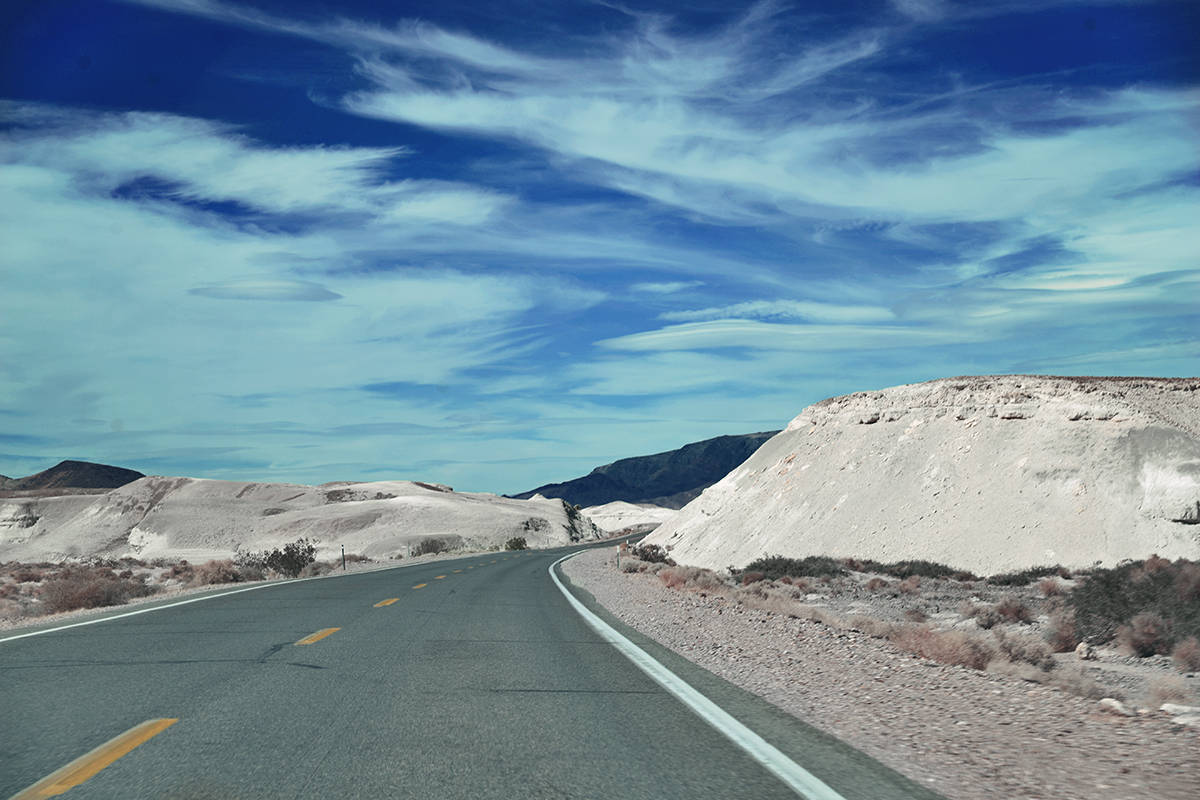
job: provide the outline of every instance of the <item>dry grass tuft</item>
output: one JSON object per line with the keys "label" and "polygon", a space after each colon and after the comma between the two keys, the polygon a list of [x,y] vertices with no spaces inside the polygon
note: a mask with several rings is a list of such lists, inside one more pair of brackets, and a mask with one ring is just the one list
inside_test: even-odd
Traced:
{"label": "dry grass tuft", "polygon": [[1052,670],[1056,663],[1050,649],[1042,639],[1033,635],[1005,635],[1002,630],[997,630],[994,635],[998,651],[1007,660],[1014,663],[1025,663],[1046,671]]}
{"label": "dry grass tuft", "polygon": [[908,625],[894,628],[888,638],[897,647],[927,659],[941,663],[964,666],[982,671],[996,656],[995,647],[978,637],[959,631],[935,631],[927,626]]}
{"label": "dry grass tuft", "polygon": [[1051,597],[1061,596],[1066,591],[1056,577],[1047,577],[1038,582],[1038,587],[1044,597],[1050,598]]}
{"label": "dry grass tuft", "polygon": [[1195,704],[1195,698],[1180,676],[1162,676],[1152,679],[1147,686],[1144,699],[1144,705],[1157,711],[1164,703],[1172,703],[1182,705],[1191,705]]}
{"label": "dry grass tuft", "polygon": [[1200,641],[1195,637],[1189,637],[1176,644],[1171,654],[1179,670],[1186,672],[1200,672]]}
{"label": "dry grass tuft", "polygon": [[919,595],[921,583],[922,579],[920,575],[912,575],[898,584],[899,591],[904,594],[911,595]]}
{"label": "dry grass tuft", "polygon": [[866,585],[866,588],[871,591],[877,591],[880,589],[889,587],[890,583],[886,580],[878,577],[874,577],[869,580]]}
{"label": "dry grass tuft", "polygon": [[903,613],[904,618],[908,621],[916,623],[923,623],[929,618],[923,610],[915,608],[908,608]]}

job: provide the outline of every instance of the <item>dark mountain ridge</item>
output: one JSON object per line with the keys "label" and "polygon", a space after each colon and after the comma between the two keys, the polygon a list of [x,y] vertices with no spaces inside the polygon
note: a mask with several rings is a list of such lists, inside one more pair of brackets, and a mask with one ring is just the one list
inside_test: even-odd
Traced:
{"label": "dark mountain ridge", "polygon": [[23,478],[15,479],[0,476],[0,491],[17,492],[82,489],[93,490],[108,490],[118,488],[146,476],[142,473],[120,467],[70,460],[65,460],[51,468]]}
{"label": "dark mountain ridge", "polygon": [[686,445],[679,449],[646,456],[626,458],[597,468],[586,476],[561,483],[550,484],[511,497],[527,500],[535,494],[564,500],[584,507],[600,505],[616,501],[652,504],[675,509],[681,508],[746,460],[764,443],[780,431],[769,431],[742,435],[727,435]]}

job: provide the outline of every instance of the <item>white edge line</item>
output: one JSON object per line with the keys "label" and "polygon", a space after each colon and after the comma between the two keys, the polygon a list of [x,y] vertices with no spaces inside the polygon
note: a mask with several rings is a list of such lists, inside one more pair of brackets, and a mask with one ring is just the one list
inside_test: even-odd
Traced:
{"label": "white edge line", "polygon": [[811,800],[846,800],[843,797],[676,675],[588,609],[566,589],[555,573],[555,566],[579,553],[563,556],[552,564],[549,571],[554,582],[572,606],[588,624],[645,673],[699,715],[702,719],[737,745],[796,792]]}

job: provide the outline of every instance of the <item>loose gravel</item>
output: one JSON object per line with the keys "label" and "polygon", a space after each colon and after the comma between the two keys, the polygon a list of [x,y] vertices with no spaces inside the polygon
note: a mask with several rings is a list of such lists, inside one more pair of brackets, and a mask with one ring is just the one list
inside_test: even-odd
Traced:
{"label": "loose gravel", "polygon": [[1015,678],[935,663],[901,651],[880,639],[818,623],[746,608],[722,598],[666,588],[654,575],[618,572],[610,551],[590,551],[564,563],[565,574],[619,619],[688,659],[953,800],[1077,799],[1082,800],[1193,800],[1200,796],[1200,729],[1172,723],[1170,714],[1158,711],[1121,715],[1092,700]]}

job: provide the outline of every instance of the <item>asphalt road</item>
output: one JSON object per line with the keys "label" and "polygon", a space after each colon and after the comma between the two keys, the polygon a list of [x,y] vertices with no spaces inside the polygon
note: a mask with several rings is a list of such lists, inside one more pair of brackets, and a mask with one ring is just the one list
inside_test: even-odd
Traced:
{"label": "asphalt road", "polygon": [[[0,643],[0,798],[10,797],[119,734],[153,718],[179,720],[67,793],[69,800],[91,798],[220,800],[226,798],[795,798],[795,793],[660,687],[580,620],[548,576],[548,568],[566,550],[501,553],[277,585],[142,614]],[[934,797],[886,769],[659,648],[653,655],[690,678],[714,699],[817,774],[847,798]],[[309,644],[295,644],[321,631],[327,634]],[[652,650],[656,646],[624,629],[629,636]]]}

